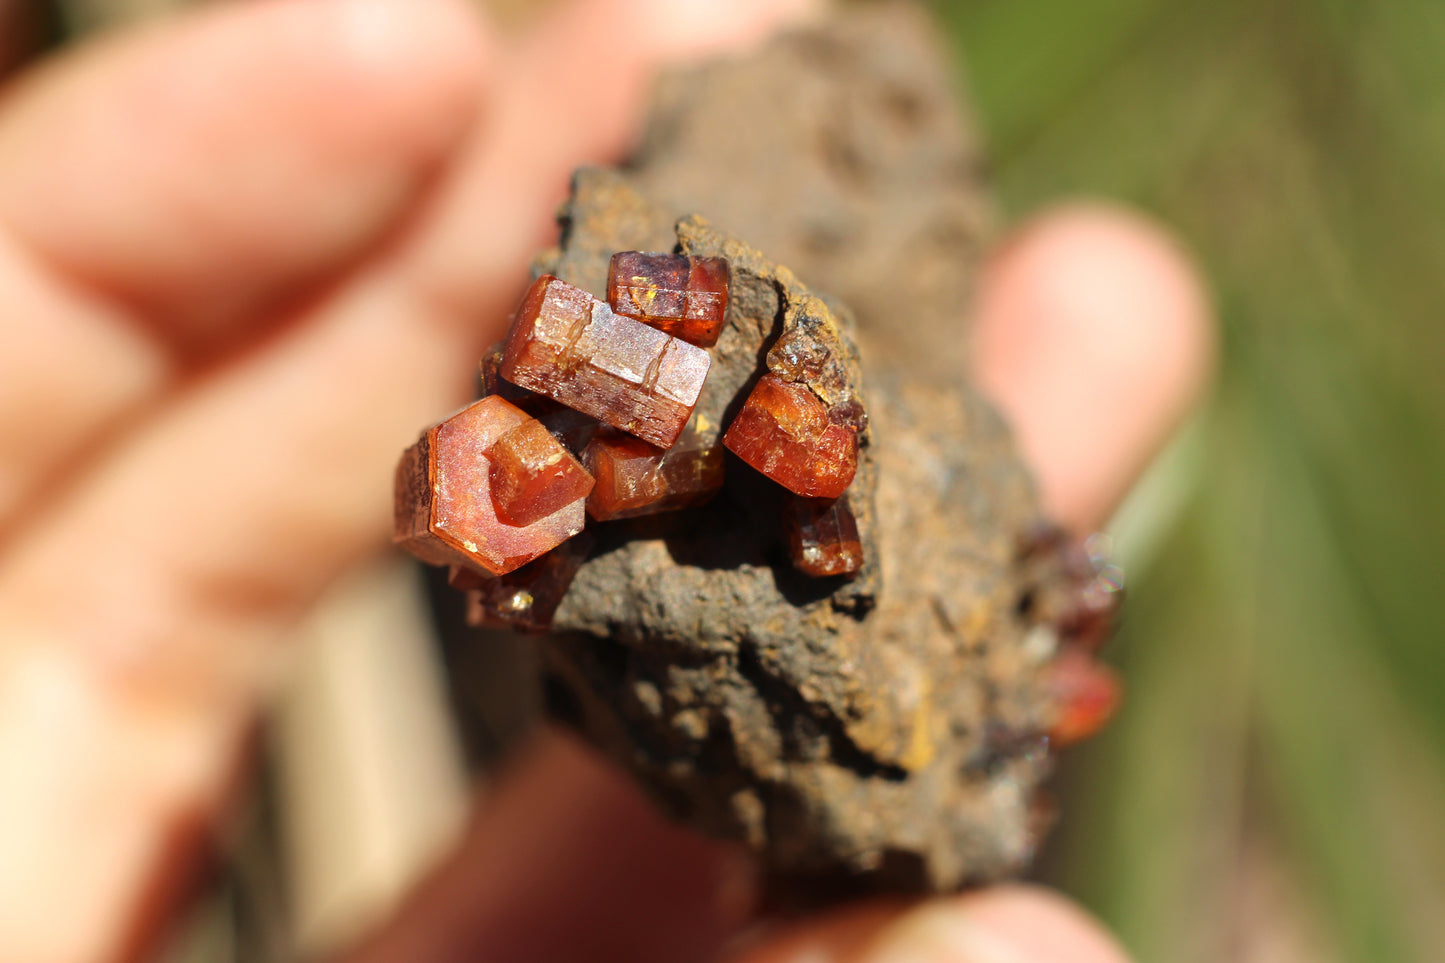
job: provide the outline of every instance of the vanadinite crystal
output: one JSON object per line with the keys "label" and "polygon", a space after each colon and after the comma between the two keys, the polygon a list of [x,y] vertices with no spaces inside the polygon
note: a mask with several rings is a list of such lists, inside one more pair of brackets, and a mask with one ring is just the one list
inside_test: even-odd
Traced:
{"label": "vanadinite crystal", "polygon": [[397,470],[394,541],[430,564],[467,566],[497,575],[510,572],[554,548],[581,531],[585,523],[585,498],[580,497],[528,525],[511,525],[499,518],[492,494],[493,463],[487,454],[506,433],[534,420],[503,398],[492,396],[475,403],[430,430],[404,454]]}
{"label": "vanadinite crystal", "polygon": [[469,581],[460,586],[468,590],[467,621],[474,626],[507,627],[537,632],[546,630],[596,540],[585,532],[538,559],[508,574]]}
{"label": "vanadinite crystal", "polygon": [[700,505],[712,497],[723,486],[725,457],[720,446],[705,447],[692,436],[685,436],[672,449],[663,450],[617,431],[604,431],[597,434],[584,452],[583,460],[597,481],[587,502],[588,514],[600,521],[654,514]]}
{"label": "vanadinite crystal", "polygon": [[642,321],[668,334],[702,347],[710,347],[716,343],[724,324],[729,294],[730,272],[728,262],[722,258],[635,252],[621,252],[613,255],[610,265],[607,294],[609,304],[616,313]]}
{"label": "vanadinite crystal", "polygon": [[513,403],[537,420],[574,455],[580,455],[598,426],[597,420],[550,398],[516,386],[501,378],[500,373],[504,344],[497,344],[488,349],[479,366],[481,377],[483,396],[498,395]]}
{"label": "vanadinite crystal", "polygon": [[593,479],[571,453],[537,419],[529,418],[504,433],[485,454],[491,464],[490,477],[492,496],[499,519],[511,525],[529,525],[588,495],[593,487]]}
{"label": "vanadinite crystal", "polygon": [[795,567],[806,574],[817,578],[855,573],[862,566],[863,550],[855,518],[846,495],[833,500],[796,497],[789,499],[787,520],[790,546]]}
{"label": "vanadinite crystal", "polygon": [[1102,729],[1116,711],[1122,696],[1122,686],[1116,673],[1080,646],[1065,646],[1045,669],[1045,677],[1057,708],[1057,715],[1049,733],[1050,738],[1059,745],[1068,745],[1090,738]]}
{"label": "vanadinite crystal", "polygon": [[843,494],[855,475],[858,458],[857,432],[847,425],[831,419],[825,406],[807,386],[788,382],[773,374],[766,374],[759,381],[724,437],[724,444],[748,464],[796,494],[816,498],[837,498]]}
{"label": "vanadinite crystal", "polygon": [[555,400],[662,448],[670,447],[682,431],[696,403],[711,362],[706,351],[635,320],[617,315],[603,301],[545,274],[533,284],[518,311],[505,350],[500,372],[507,381]]}

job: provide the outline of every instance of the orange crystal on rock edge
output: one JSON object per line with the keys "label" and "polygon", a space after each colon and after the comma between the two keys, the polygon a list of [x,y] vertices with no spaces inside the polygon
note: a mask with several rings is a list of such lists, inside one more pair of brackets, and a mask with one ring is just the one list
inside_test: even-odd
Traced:
{"label": "orange crystal on rock edge", "polygon": [[1048,734],[1055,745],[1064,746],[1088,739],[1098,733],[1114,714],[1122,699],[1122,685],[1115,671],[1096,660],[1082,647],[1066,646],[1045,669],[1045,677],[1057,708],[1057,714]]}
{"label": "orange crystal on rock edge", "polygon": [[724,485],[725,459],[721,447],[704,447],[699,439],[687,436],[671,449],[663,450],[617,431],[604,431],[597,434],[584,452],[583,460],[597,481],[587,501],[587,514],[599,521],[651,515],[700,505],[710,499]]}
{"label": "orange crystal on rock edge", "polygon": [[701,347],[711,347],[716,343],[724,325],[729,295],[730,267],[725,258],[637,252],[619,252],[611,258],[606,299],[614,312],[643,322],[668,334]]}
{"label": "orange crystal on rock edge", "polygon": [[584,532],[540,558],[508,574],[492,578],[480,578],[463,584],[468,591],[467,622],[473,626],[504,627],[536,632],[546,631],[573,580],[590,553],[596,539]]}
{"label": "orange crystal on rock edge", "polygon": [[593,479],[577,460],[548,430],[540,421],[530,418],[502,434],[485,455],[491,463],[490,475],[491,491],[498,518],[509,525],[529,525],[588,495],[594,484]]}
{"label": "orange crystal on rock edge", "polygon": [[837,498],[844,493],[856,473],[858,457],[857,431],[852,427],[832,420],[824,405],[806,385],[791,383],[771,373],[760,379],[724,437],[724,444],[752,467],[798,495],[814,498]]}
{"label": "orange crystal on rock edge", "polygon": [[860,569],[863,561],[863,551],[855,517],[846,495],[832,500],[795,497],[789,499],[787,520],[790,546],[795,567],[805,574],[815,577],[824,577],[854,574]]}
{"label": "orange crystal on rock edge", "polygon": [[516,314],[499,373],[513,384],[541,394],[660,447],[671,447],[689,420],[710,366],[708,352],[632,319],[615,314],[606,304],[548,274],[533,283]]}
{"label": "orange crystal on rock edge", "polygon": [[429,564],[466,566],[496,575],[511,572],[554,548],[584,529],[586,499],[580,498],[529,525],[509,525],[498,517],[491,492],[491,462],[486,454],[506,432],[532,419],[506,400],[492,395],[475,403],[426,432],[422,439],[403,454],[396,476],[394,542]]}

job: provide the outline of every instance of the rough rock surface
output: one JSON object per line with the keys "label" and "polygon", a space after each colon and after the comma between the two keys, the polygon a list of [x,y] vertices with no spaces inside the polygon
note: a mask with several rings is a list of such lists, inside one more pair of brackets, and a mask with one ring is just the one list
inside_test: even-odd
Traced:
{"label": "rough rock surface", "polygon": [[813,901],[869,890],[930,891],[1016,873],[1031,857],[1040,828],[1033,795],[1049,764],[1044,732],[1053,714],[1040,674],[1057,642],[1033,601],[1057,592],[1063,576],[1052,558],[1020,557],[1038,518],[1030,483],[997,416],[963,384],[962,316],[989,222],[975,145],[952,93],[954,79],[926,18],[912,3],[854,5],[828,24],[779,39],[755,54],[680,73],[662,85],[643,144],[624,172],[581,172],[562,218],[563,243],[538,266],[601,296],[612,252],[631,249],[727,255],[734,263],[733,299],[693,427],[721,433],[782,334],[812,332],[839,352],[821,391],[855,392],[867,416],[852,497],[868,562],[856,579],[807,579],[789,565],[780,490],[729,454],[727,489],[706,510],[598,527],[599,544],[556,614],[558,633],[542,641],[550,708],[634,774],[668,813],[708,833],[742,841],[758,853],[779,898]]}
{"label": "rough rock surface", "polygon": [[730,458],[727,489],[703,511],[598,527],[599,544],[556,614],[557,635],[544,642],[555,710],[640,778],[670,813],[712,834],[742,840],[758,852],[779,887],[817,895],[819,886],[927,890],[998,876],[1025,863],[1036,840],[1029,799],[1047,764],[1040,738],[1051,712],[1036,673],[1052,648],[1038,643],[1018,603],[1031,588],[1020,579],[1019,550],[1036,518],[1029,482],[997,417],[970,394],[902,372],[878,372],[867,393],[845,323],[787,269],[697,217],[683,217],[669,240],[661,229],[673,213],[652,209],[617,172],[583,171],[564,217],[563,245],[543,266],[575,284],[596,284],[610,251],[648,246],[730,258],[734,293],[698,418],[704,429],[726,423],[778,343],[805,337],[829,361],[821,370],[837,401],[867,410],[858,477],[851,492],[867,561],[857,579],[811,579],[794,571],[786,552],[782,489]]}

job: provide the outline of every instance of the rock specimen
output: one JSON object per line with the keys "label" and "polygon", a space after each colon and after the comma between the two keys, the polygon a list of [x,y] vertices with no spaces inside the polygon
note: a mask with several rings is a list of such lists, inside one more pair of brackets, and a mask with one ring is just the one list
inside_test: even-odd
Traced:
{"label": "rock specimen", "polygon": [[706,351],[635,320],[615,314],[607,304],[549,275],[534,281],[515,318],[499,370],[503,380],[545,396],[663,448],[671,447],[689,419],[708,371],[709,359]]}
{"label": "rock specimen", "polygon": [[[933,891],[997,878],[1026,865],[1047,819],[1034,800],[1056,742],[1094,724],[1104,700],[1086,659],[1118,594],[1107,564],[1041,528],[1030,484],[999,418],[957,378],[963,367],[961,317],[988,220],[973,141],[959,124],[951,73],[937,55],[929,26],[911,4],[850,5],[828,24],[774,41],[758,53],[679,74],[661,88],[644,142],[623,173],[580,171],[562,217],[562,241],[536,268],[598,297],[607,294],[614,252],[639,251],[727,259],[732,274],[729,302],[685,436],[716,447],[765,376],[808,391],[829,423],[855,432],[858,465],[846,497],[857,531],[728,454],[725,485],[703,508],[592,525],[595,541],[539,641],[549,709],[632,773],[667,813],[704,832],[742,842],[758,855],[774,898],[815,902],[862,891]],[[480,619],[527,599],[506,594],[506,575]],[[854,572],[828,575],[830,564],[853,566],[853,543],[863,555]],[[854,339],[867,351],[867,386]]]}
{"label": "rock specimen", "polygon": [[818,899],[848,891],[944,889],[1013,872],[1029,859],[1042,827],[1032,794],[1048,768],[1049,736],[1067,707],[1049,668],[1064,648],[1058,619],[1079,590],[1064,542],[1029,541],[1039,522],[1029,482],[997,417],[958,385],[885,369],[876,373],[867,395],[848,319],[785,268],[703,220],[651,204],[619,173],[583,170],[563,215],[563,244],[537,267],[570,283],[605,291],[611,251],[675,249],[681,255],[725,258],[731,266],[730,302],[689,432],[714,443],[737,425],[759,385],[781,383],[806,391],[820,424],[845,429],[856,441],[856,471],[845,502],[805,500],[739,460],[728,465],[726,485],[702,510],[597,525],[597,547],[579,569],[543,643],[552,709],[632,772],[669,813],[707,832],[747,843],[762,857],[776,897]]}
{"label": "rock specimen", "polygon": [[715,345],[725,319],[729,282],[729,269],[726,260],[632,251],[614,254],[609,269],[607,300],[616,313],[642,321],[668,334],[702,347]]}

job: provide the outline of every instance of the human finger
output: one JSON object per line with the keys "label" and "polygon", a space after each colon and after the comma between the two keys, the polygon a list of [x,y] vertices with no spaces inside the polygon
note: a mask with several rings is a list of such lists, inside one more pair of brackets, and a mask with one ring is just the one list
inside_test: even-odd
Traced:
{"label": "human finger", "polygon": [[[0,866],[0,911],[11,911],[0,931],[20,943],[24,958],[113,957],[131,940],[136,919],[159,920],[178,894],[164,885],[195,842],[177,829],[201,824],[222,798],[256,705],[281,657],[272,644],[300,608],[341,568],[381,542],[387,512],[390,465],[416,430],[465,396],[477,351],[488,334],[475,313],[438,298],[406,270],[406,255],[394,250],[299,312],[281,334],[195,384],[128,437],[128,444],[97,463],[48,522],[31,528],[0,560],[0,618],[14,631],[0,662],[0,771],[17,774],[13,792],[0,793],[0,848],[19,855]],[[478,254],[471,283],[495,298],[523,267],[524,255],[489,263]],[[75,605],[72,572],[81,559],[108,577],[88,582],[84,605]],[[54,925],[59,906],[95,922],[83,930]],[[65,734],[67,752],[48,756],[40,743],[57,730]],[[490,136],[523,136],[526,130],[488,124]],[[396,244],[402,250],[426,233],[425,222]],[[547,211],[530,209],[518,223],[543,223]],[[80,876],[70,867],[101,865],[105,871]]]}
{"label": "human finger", "polygon": [[973,367],[974,380],[1012,422],[1023,455],[1034,470],[1046,510],[1067,527],[1082,532],[1099,527],[1205,391],[1214,364],[1215,332],[1209,301],[1196,270],[1176,240],[1144,217],[1100,204],[1078,204],[1049,212],[1025,224],[991,259],[982,274],[975,315]]}
{"label": "human finger", "polygon": [[568,963],[575,960],[626,960],[630,963],[667,963],[708,958],[744,922],[751,908],[752,866],[739,851],[667,823],[627,779],[569,737],[548,733],[537,739],[513,772],[505,773],[496,796],[485,801],[460,847],[401,905],[392,922],[343,958],[346,963],[400,963],[404,961],[527,960],[531,963]]}
{"label": "human finger", "polygon": [[0,287],[7,309],[0,317],[0,531],[40,485],[175,383],[187,359],[257,335],[257,309],[312,286],[372,249],[427,188],[478,112],[486,44],[460,0],[275,0],[220,7],[83,49],[42,68],[12,90],[0,115]]}
{"label": "human finger", "polygon": [[556,7],[504,54],[497,70],[496,110],[425,223],[406,259],[406,269],[420,291],[455,315],[502,322],[533,254],[556,237],[553,213],[566,194],[571,173],[579,166],[618,161],[640,131],[648,87],[662,66],[753,43],[779,27],[812,16],[823,0],[691,0],[574,0]]}
{"label": "human finger", "polygon": [[1127,963],[1127,954],[1101,926],[1056,893],[1032,886],[1004,885],[953,898],[939,899],[908,907],[885,903],[866,904],[841,910],[820,919],[806,921],[768,939],[739,958],[737,963]]}

